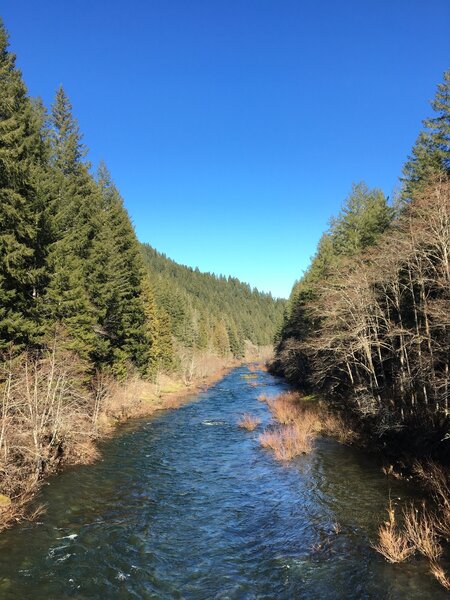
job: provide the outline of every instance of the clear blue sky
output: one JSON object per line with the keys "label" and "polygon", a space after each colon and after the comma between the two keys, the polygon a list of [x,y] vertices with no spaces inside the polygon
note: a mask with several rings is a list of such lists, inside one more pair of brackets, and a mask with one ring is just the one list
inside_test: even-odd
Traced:
{"label": "clear blue sky", "polygon": [[4,0],[0,8],[29,91],[49,104],[58,85],[63,84],[71,99],[93,162],[105,159],[122,194],[140,240],[148,242],[175,260],[208,271],[233,275],[275,295],[287,296],[295,279],[301,275],[330,216],[337,213],[353,182],[363,180],[390,195],[397,186],[401,168],[421,126],[421,120],[430,114],[429,101],[450,62],[450,0],[193,0]]}

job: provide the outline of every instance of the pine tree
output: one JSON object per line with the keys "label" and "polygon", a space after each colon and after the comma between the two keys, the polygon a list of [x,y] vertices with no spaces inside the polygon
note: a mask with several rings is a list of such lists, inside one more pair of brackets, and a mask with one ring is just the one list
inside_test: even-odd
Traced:
{"label": "pine tree", "polygon": [[157,319],[158,325],[158,367],[165,371],[170,373],[175,367],[175,353],[172,334],[172,326],[170,321],[170,317],[166,310],[162,307],[158,307]]}
{"label": "pine tree", "polygon": [[29,98],[20,72],[15,65],[15,55],[8,50],[8,36],[4,25],[0,22],[0,227],[0,348],[10,342],[22,346],[37,341],[39,331],[36,321],[36,303],[42,275],[42,259],[44,252],[41,243],[40,198],[36,189],[39,168],[44,159],[40,122]]}
{"label": "pine tree", "polygon": [[[138,244],[128,215],[123,205],[123,201],[105,165],[101,163],[98,170],[97,178],[101,199],[98,231],[92,242],[91,251],[86,262],[87,279],[91,300],[96,308],[96,317],[103,340],[103,344],[99,346],[100,353],[96,356],[99,362],[129,362],[139,367],[143,372],[147,371],[151,342],[147,337],[147,331],[143,287],[143,266]],[[102,356],[102,351],[107,353]]]}
{"label": "pine tree", "polygon": [[86,278],[86,261],[90,252],[93,238],[98,230],[99,195],[88,170],[89,165],[84,162],[85,149],[81,142],[81,135],[77,124],[72,114],[72,107],[64,91],[61,87],[57,93],[50,120],[52,187],[50,191],[52,200],[51,211],[54,238],[47,261],[47,267],[50,274],[44,302],[49,332],[64,326],[70,340],[69,346],[85,358],[90,358],[96,346],[99,337],[95,331],[96,320],[95,310],[88,293]]}
{"label": "pine tree", "polygon": [[411,200],[415,192],[423,190],[432,178],[450,172],[450,68],[444,73],[443,82],[438,85],[435,97],[431,104],[436,115],[423,122],[425,129],[420,132],[411,154],[404,167],[402,180],[403,186],[401,197],[402,202]]}
{"label": "pine tree", "polygon": [[387,228],[392,220],[392,212],[382,191],[378,189],[370,190],[364,182],[352,185],[352,190],[338,218],[332,222],[331,231],[334,254],[351,256],[373,244]]}

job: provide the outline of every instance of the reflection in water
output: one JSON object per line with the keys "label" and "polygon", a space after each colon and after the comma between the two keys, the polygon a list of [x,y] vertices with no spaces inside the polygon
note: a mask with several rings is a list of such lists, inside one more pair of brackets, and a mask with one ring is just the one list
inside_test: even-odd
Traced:
{"label": "reflection in water", "polygon": [[[22,524],[0,535],[0,599],[58,600],[62,598],[87,599],[240,599],[280,600],[345,599],[442,599],[448,596],[426,572],[426,565],[419,558],[406,565],[389,565],[369,547],[385,511],[390,485],[392,497],[406,499],[411,492],[403,483],[386,480],[372,458],[329,440],[320,440],[314,453],[284,466],[258,446],[258,432],[271,419],[265,404],[256,400],[262,389],[249,383],[245,366],[235,370],[194,402],[174,412],[163,413],[149,421],[143,420],[127,424],[118,436],[103,445],[103,460],[92,466],[73,468],[53,478],[38,500],[47,504],[47,513],[39,524]],[[252,434],[236,427],[237,416],[248,410],[264,421]],[[283,390],[283,384],[268,374],[260,372],[254,380],[270,396]]]}

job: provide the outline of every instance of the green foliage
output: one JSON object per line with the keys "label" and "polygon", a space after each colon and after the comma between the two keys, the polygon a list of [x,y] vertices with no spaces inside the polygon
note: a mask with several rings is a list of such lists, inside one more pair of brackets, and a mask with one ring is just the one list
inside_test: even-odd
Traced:
{"label": "green foliage", "polygon": [[437,176],[450,174],[450,68],[444,74],[442,82],[438,85],[435,97],[431,104],[435,116],[423,121],[425,129],[421,131],[404,167],[402,180],[403,186],[401,197],[403,202],[411,200],[415,192],[420,192]]}
{"label": "green foliage", "polygon": [[243,356],[244,340],[248,340],[257,345],[267,345],[271,344],[281,322],[285,301],[273,298],[270,294],[261,293],[236,279],[217,276],[177,264],[155,250],[145,243],[141,248],[144,262],[148,275],[155,285],[155,298],[158,306],[164,309],[170,317],[172,332],[175,338],[185,346],[200,349],[209,348],[222,355],[231,354],[236,357]]}
{"label": "green foliage", "polygon": [[279,325],[284,303],[249,287],[232,278],[217,277],[178,265],[146,246],[141,249],[120,195],[105,165],[100,163],[96,177],[92,175],[81,133],[69,99],[62,86],[58,90],[49,116],[41,102],[29,98],[14,56],[8,49],[7,32],[0,26],[0,349],[33,347],[43,350],[58,338],[61,346],[78,355],[88,371],[106,370],[120,378],[126,377],[133,369],[153,379],[159,371],[172,371],[182,367],[183,357],[194,357],[198,350],[229,356],[242,357],[246,339],[256,344],[269,344]]}
{"label": "green foliage", "polygon": [[8,38],[4,25],[0,23],[0,229],[0,349],[10,342],[20,346],[36,343],[38,334],[36,304],[42,276],[43,256],[41,245],[41,232],[45,227],[40,218],[41,200],[38,191],[39,170],[43,159],[43,143],[38,115],[28,97],[20,72],[15,65],[15,57],[8,49]]}
{"label": "green foliage", "polygon": [[314,390],[350,415],[370,434],[387,444],[390,438],[408,444],[417,439],[417,448],[425,441],[428,450],[443,456],[446,451],[442,442],[448,439],[450,428],[448,405],[449,342],[448,323],[449,306],[450,186],[448,179],[450,162],[450,71],[446,71],[432,105],[436,116],[427,120],[405,167],[401,202],[397,211],[392,210],[381,191],[368,189],[365,184],[355,184],[338,217],[331,221],[329,230],[323,235],[308,270],[293,288],[278,336],[273,370],[305,389]]}

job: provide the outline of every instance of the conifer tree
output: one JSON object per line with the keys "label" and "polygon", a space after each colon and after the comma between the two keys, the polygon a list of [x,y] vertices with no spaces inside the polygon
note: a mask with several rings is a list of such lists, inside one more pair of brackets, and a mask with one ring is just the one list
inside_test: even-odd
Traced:
{"label": "conifer tree", "polygon": [[169,315],[165,309],[160,306],[157,313],[158,331],[158,352],[157,356],[159,369],[170,372],[175,368],[175,354],[172,333],[172,328]]}
{"label": "conifer tree", "polygon": [[389,225],[392,219],[392,212],[382,191],[378,189],[370,190],[364,182],[353,184],[352,189],[338,218],[332,222],[331,231],[334,253],[338,255],[353,255],[367,247],[373,245]]}
{"label": "conifer tree", "polygon": [[42,259],[44,252],[41,243],[40,199],[36,189],[38,170],[44,158],[39,118],[30,101],[20,72],[15,65],[15,55],[8,50],[8,36],[4,25],[0,22],[0,242],[0,348],[10,342],[22,346],[37,341],[38,331],[36,320],[36,302],[42,274]]}
{"label": "conifer tree", "polygon": [[58,328],[63,325],[69,337],[69,346],[85,358],[89,358],[94,351],[98,338],[95,329],[96,322],[95,311],[87,290],[85,262],[89,255],[93,239],[98,228],[99,196],[88,170],[89,165],[84,162],[85,151],[77,123],[72,114],[72,108],[69,100],[62,87],[57,92],[50,120],[51,154],[51,162],[53,174],[51,191],[52,203],[51,211],[54,239],[47,261],[50,278],[45,297],[46,316],[50,325],[49,329]]}
{"label": "conifer tree", "polygon": [[402,180],[403,186],[401,197],[402,201],[410,201],[416,191],[420,191],[424,189],[433,177],[450,173],[450,68],[444,74],[442,82],[438,85],[435,97],[431,104],[435,115],[423,122],[425,129],[421,131],[409,157],[404,167]]}
{"label": "conifer tree", "polygon": [[147,369],[151,342],[147,337],[147,331],[143,287],[143,266],[138,244],[128,215],[123,205],[123,201],[105,165],[101,163],[98,169],[97,178],[101,199],[98,220],[98,230],[92,242],[91,250],[86,261],[87,285],[91,300],[96,310],[96,319],[104,342],[98,345],[96,358],[99,363],[105,362],[111,364],[121,362],[123,369],[127,361],[139,367],[144,373]]}

